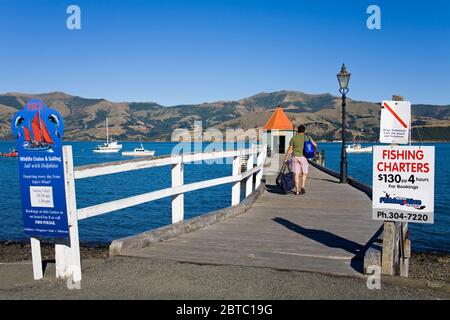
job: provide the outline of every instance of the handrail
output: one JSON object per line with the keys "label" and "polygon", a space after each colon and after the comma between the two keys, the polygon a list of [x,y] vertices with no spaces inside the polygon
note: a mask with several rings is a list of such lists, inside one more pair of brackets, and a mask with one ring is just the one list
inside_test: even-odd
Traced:
{"label": "handrail", "polygon": [[[136,159],[106,163],[87,165],[74,168],[74,178],[79,179],[123,172],[150,168],[169,165],[175,166],[196,161],[202,161],[230,157],[239,158],[245,155],[259,154],[265,157],[265,146],[258,145],[247,149],[234,150],[228,151],[219,151],[204,153],[192,153],[186,154],[161,156],[156,158]],[[171,196],[177,196],[188,192],[225,184],[236,183],[246,179],[263,170],[264,158],[258,158],[256,167],[252,162],[246,172],[214,179],[201,181],[188,184],[174,185],[170,187],[142,194],[120,199],[98,204],[75,210],[78,220],[84,219],[119,210],[149,202]],[[233,166],[237,166],[239,162],[233,161]],[[182,180],[183,172],[178,172]],[[254,188],[251,183],[248,188]],[[258,174],[258,178],[263,176]],[[250,192],[246,192],[246,197],[249,193]]]}
{"label": "handrail", "polygon": [[78,221],[80,220],[119,210],[149,202],[163,198],[206,188],[240,181],[254,174],[263,168],[262,166],[258,166],[242,174],[235,176],[229,176],[182,185],[178,187],[171,187],[143,194],[127,198],[112,201],[80,209],[77,210]]}
{"label": "handrail", "polygon": [[180,162],[185,163],[210,160],[222,158],[228,158],[247,155],[262,151],[263,146],[258,146],[245,149],[226,151],[220,151],[204,153],[192,153],[177,155],[169,155],[157,157],[119,161],[81,166],[74,168],[75,179],[80,179],[123,172],[128,171],[144,169],[176,164]]}
{"label": "handrail", "polygon": [[175,157],[167,156],[157,157],[159,158],[154,157],[150,159],[136,159],[121,161],[97,164],[87,165],[74,168],[74,174],[76,180],[81,179],[117,173],[128,171],[144,169],[168,165],[177,163],[177,159]]}

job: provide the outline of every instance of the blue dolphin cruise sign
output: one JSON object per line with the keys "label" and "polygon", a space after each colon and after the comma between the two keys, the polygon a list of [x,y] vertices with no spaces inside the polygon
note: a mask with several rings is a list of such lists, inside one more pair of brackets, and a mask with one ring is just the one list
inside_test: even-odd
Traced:
{"label": "blue dolphin cruise sign", "polygon": [[69,230],[65,192],[64,169],[62,150],[62,137],[64,128],[61,115],[56,111],[48,108],[41,100],[30,100],[21,111],[15,113],[12,122],[12,130],[17,142],[17,146],[19,165],[19,173],[24,229],[25,234],[34,237],[49,237],[56,238],[69,237]]}

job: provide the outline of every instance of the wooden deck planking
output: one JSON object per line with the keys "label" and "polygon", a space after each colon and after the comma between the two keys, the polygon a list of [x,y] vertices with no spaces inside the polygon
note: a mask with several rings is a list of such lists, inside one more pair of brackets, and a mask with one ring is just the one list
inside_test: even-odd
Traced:
{"label": "wooden deck planking", "polygon": [[122,255],[196,263],[219,264],[265,267],[287,270],[300,270],[352,275],[360,275],[365,245],[380,227],[382,223],[371,220],[371,201],[365,194],[348,185],[339,185],[338,180],[310,166],[310,175],[307,186],[307,194],[299,196],[279,194],[273,183],[273,176],[268,177],[267,190],[257,202],[244,214],[187,234],[184,234],[151,247],[123,252]]}

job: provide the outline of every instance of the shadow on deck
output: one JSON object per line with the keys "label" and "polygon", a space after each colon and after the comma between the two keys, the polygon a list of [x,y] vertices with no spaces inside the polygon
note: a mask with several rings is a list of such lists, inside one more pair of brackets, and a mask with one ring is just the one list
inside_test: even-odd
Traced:
{"label": "shadow on deck", "polygon": [[363,269],[363,260],[366,249],[380,231],[381,222],[371,220],[371,201],[367,195],[349,185],[341,185],[337,179],[311,166],[306,194],[298,196],[281,192],[274,184],[274,176],[267,176],[266,192],[255,202],[245,214],[233,217],[190,233],[185,233],[157,244],[138,249],[124,250],[121,255],[195,263],[200,264],[235,265],[272,268],[286,270],[314,271],[335,274],[361,276]]}

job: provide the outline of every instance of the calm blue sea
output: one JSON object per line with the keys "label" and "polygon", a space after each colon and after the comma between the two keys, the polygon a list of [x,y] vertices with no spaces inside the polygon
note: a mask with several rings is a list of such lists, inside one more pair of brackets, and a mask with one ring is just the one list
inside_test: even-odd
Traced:
{"label": "calm blue sea", "polygon": [[[80,237],[83,242],[104,243],[122,237],[142,232],[171,223],[171,208],[170,197],[142,205],[80,221]],[[77,195],[77,204],[79,208],[159,189],[169,187],[170,167],[160,167],[76,181]],[[450,252],[450,213],[448,209],[450,202],[450,194],[446,191],[450,186],[450,169],[446,162],[450,155],[450,144],[436,144],[436,168],[435,225],[410,224],[413,250]],[[27,239],[23,233],[18,176],[17,159],[0,158],[0,175],[2,179],[0,193],[0,240],[23,240]],[[231,198],[231,186],[225,185],[187,193],[185,197],[185,217],[189,218],[230,206]],[[125,159],[119,154],[93,154],[92,149],[99,143],[95,142],[71,142],[74,153],[74,161],[76,166],[94,163],[114,161]],[[185,170],[185,182],[187,183],[231,175],[231,164],[216,164],[214,165],[186,165]],[[349,154],[349,174],[360,181],[371,185],[372,165],[372,154]],[[339,170],[340,154],[340,143],[320,143],[319,150],[324,149],[326,156],[326,166],[335,170]],[[175,143],[152,142],[143,144],[146,149],[156,150],[156,155],[170,154]],[[5,152],[14,147],[15,142],[0,142],[0,152]],[[129,142],[125,142],[124,149],[131,150],[140,144]]]}

